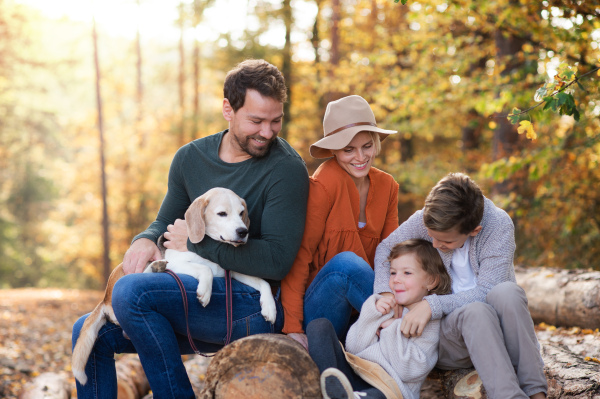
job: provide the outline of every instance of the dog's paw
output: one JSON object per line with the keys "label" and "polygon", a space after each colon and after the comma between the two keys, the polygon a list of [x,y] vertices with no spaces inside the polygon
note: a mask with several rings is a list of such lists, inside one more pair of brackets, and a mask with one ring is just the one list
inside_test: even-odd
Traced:
{"label": "dog's paw", "polygon": [[149,265],[148,270],[153,273],[161,273],[165,271],[167,267],[168,261],[164,260],[158,260],[153,262]]}
{"label": "dog's paw", "polygon": [[204,281],[205,282],[199,282],[197,289],[197,298],[204,308],[205,307],[209,304],[211,298],[212,292],[212,281],[208,282]]}
{"label": "dog's paw", "polygon": [[261,313],[265,319],[267,321],[271,323],[272,324],[274,324],[276,320],[276,313],[277,315],[276,307],[274,301],[265,301],[261,300]]}

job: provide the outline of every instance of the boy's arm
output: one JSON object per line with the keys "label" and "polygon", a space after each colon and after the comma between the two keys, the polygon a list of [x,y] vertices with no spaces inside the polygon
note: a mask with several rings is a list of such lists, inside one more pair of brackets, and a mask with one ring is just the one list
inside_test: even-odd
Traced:
{"label": "boy's arm", "polygon": [[503,211],[499,210],[499,214],[492,220],[487,222],[492,224],[486,227],[478,234],[482,234],[477,244],[476,253],[480,257],[476,260],[479,265],[476,287],[466,291],[448,295],[433,295],[425,297],[432,311],[432,319],[438,319],[458,308],[473,302],[485,302],[488,293],[494,286],[507,281],[514,281],[514,267],[513,263],[516,246],[514,236],[514,226],[509,216]]}
{"label": "boy's arm", "polygon": [[389,270],[390,266],[387,260],[394,245],[406,240],[419,238],[431,240],[427,233],[426,229],[423,224],[422,209],[413,214],[410,218],[403,223],[378,245],[375,255],[374,262],[375,277],[374,288],[374,293],[380,293],[391,292],[389,285]]}
{"label": "boy's arm", "polygon": [[290,269],[300,246],[304,229],[308,191],[308,175],[304,162],[295,159],[283,165],[276,165],[269,177],[269,188],[265,194],[263,212],[261,219],[261,236],[257,238],[252,238],[244,245],[236,247],[213,240],[209,237],[205,237],[199,244],[193,244],[188,241],[188,249],[216,263],[229,270],[261,278],[279,281],[283,279]]}

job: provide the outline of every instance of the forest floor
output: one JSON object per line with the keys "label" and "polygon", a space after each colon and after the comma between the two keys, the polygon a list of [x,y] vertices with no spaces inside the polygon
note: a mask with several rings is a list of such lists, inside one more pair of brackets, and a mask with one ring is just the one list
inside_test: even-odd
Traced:
{"label": "forest floor", "polygon": [[[70,364],[71,350],[71,332],[74,322],[82,315],[92,310],[102,298],[103,293],[99,291],[67,290],[60,289],[15,289],[11,290],[0,290],[0,398],[16,399],[24,384],[40,374],[46,372],[67,373],[72,387],[72,398],[76,397],[74,379],[71,374]],[[600,357],[600,332],[575,328],[567,329],[543,325],[537,325],[536,330],[541,342],[547,340],[563,344],[584,357],[596,359]],[[434,399],[443,397],[439,385],[435,380],[424,383],[421,399]]]}

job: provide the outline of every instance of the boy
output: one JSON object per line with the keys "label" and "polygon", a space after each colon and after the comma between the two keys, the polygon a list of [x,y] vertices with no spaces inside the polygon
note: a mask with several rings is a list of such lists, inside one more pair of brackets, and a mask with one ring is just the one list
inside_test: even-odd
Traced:
{"label": "boy", "polygon": [[428,321],[441,319],[438,367],[445,370],[473,367],[477,369],[489,397],[498,399],[525,398],[541,399],[546,397],[547,383],[525,293],[516,283],[513,262],[515,247],[513,223],[507,213],[494,205],[492,201],[484,197],[476,183],[463,173],[451,173],[438,182],[426,199],[424,208],[414,214],[377,247],[375,259],[375,277],[374,292],[391,295],[387,282],[390,266],[386,261],[394,244],[413,238],[421,238],[430,241],[439,252],[452,280],[452,294],[443,296],[427,295],[402,321],[402,334],[419,337]]}

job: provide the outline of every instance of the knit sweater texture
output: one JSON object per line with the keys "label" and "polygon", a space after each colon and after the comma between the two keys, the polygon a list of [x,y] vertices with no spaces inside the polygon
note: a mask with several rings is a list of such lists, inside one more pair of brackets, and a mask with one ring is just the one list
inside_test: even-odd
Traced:
{"label": "knit sweater texture", "polygon": [[[380,325],[385,321],[393,317],[393,312],[383,315],[376,309],[375,303],[382,295],[374,294],[366,300],[362,307],[358,321],[351,326],[346,339],[346,350],[351,353],[361,358],[377,363],[395,380],[405,399],[419,399],[421,387],[427,376],[437,362],[440,327],[440,320],[431,320],[426,326],[421,336],[408,338],[403,335],[401,331],[402,318],[398,318],[390,325],[380,331],[380,336],[375,335]],[[410,311],[404,308],[403,317]]]}
{"label": "knit sweater texture", "polygon": [[195,140],[180,148],[175,155],[170,168],[167,191],[155,221],[133,240],[143,237],[156,241],[177,218],[183,219],[186,210],[197,197],[214,187],[224,187],[232,190],[247,202],[250,221],[248,243],[237,247],[216,241],[207,236],[199,244],[192,244],[188,239],[188,249],[220,265],[225,269],[266,279],[277,286],[290,269],[301,242],[306,214],[306,203],[308,195],[308,175],[304,161],[286,141],[280,138],[275,140],[267,156],[260,158],[252,158],[236,163],[228,163],[221,160],[218,153],[221,142],[228,130]]}
{"label": "knit sweater texture", "polygon": [[351,251],[364,259],[372,267],[377,245],[398,227],[398,185],[391,175],[373,167],[369,171],[370,186],[366,206],[366,227],[358,228],[360,208],[359,193],[353,180],[347,172],[342,169],[336,160],[332,158],[321,164],[310,179],[310,185],[305,228],[301,246],[295,259],[291,270],[282,282],[282,299],[285,315],[284,333],[302,333],[303,309],[303,299],[306,290],[317,274],[331,258],[341,252]]}
{"label": "knit sweater texture", "polygon": [[[469,262],[475,276],[477,285],[473,288],[462,292],[439,296],[434,294],[424,298],[431,307],[432,319],[438,319],[469,303],[476,302],[485,302],[487,294],[494,286],[506,281],[516,282],[513,262],[516,246],[514,236],[514,225],[509,215],[501,209],[495,206],[491,200],[484,198],[484,213],[481,223],[482,229],[475,237],[471,237],[469,252]],[[419,210],[403,223],[378,246],[375,257],[375,280],[374,293],[391,292],[388,284],[389,280],[389,263],[387,259],[393,246],[397,243],[410,239],[419,238],[432,242],[423,221],[423,210]],[[453,251],[445,252],[438,250],[446,269],[450,272]]]}

